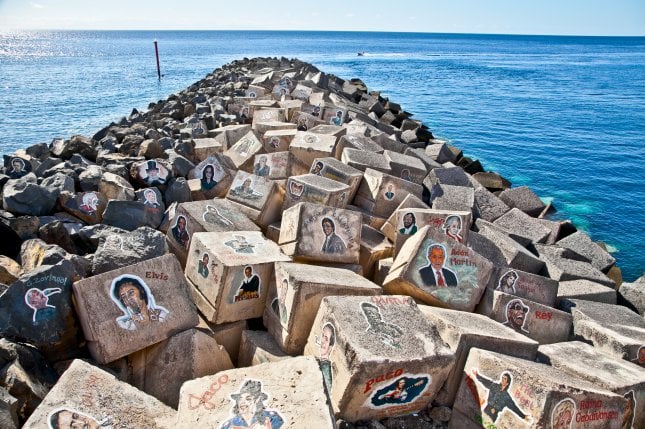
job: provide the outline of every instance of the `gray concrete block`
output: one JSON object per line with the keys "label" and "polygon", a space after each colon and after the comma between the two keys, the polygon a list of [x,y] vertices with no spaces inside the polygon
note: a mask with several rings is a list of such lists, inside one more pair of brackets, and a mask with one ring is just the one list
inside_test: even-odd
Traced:
{"label": "gray concrete block", "polygon": [[605,272],[614,265],[616,261],[615,258],[597,244],[591,240],[589,236],[583,232],[578,231],[558,241],[557,245],[564,248],[567,248],[585,257],[591,261],[592,266],[598,270]]}

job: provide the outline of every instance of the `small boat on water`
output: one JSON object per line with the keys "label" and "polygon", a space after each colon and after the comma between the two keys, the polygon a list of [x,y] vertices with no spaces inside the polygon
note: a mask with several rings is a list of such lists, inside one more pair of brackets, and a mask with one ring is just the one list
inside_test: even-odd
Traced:
{"label": "small boat on water", "polygon": [[358,56],[363,56],[365,55],[365,51],[360,51],[362,52],[358,52],[357,55]]}

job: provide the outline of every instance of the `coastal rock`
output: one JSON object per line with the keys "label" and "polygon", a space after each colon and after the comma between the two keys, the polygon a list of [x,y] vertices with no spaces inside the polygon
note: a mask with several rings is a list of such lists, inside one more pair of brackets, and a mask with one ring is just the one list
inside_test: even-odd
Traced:
{"label": "coastal rock", "polygon": [[56,139],[51,143],[50,148],[51,153],[56,157],[64,159],[68,159],[77,153],[92,161],[96,161],[97,153],[97,149],[93,144],[91,139],[80,135],[75,135],[70,140]]}
{"label": "coastal rock", "polygon": [[90,239],[95,240],[98,236],[100,244],[99,244],[92,262],[92,273],[98,274],[164,255],[168,251],[164,235],[160,232],[148,227],[144,226],[130,232],[119,233],[113,229],[101,229]]}
{"label": "coastal rock", "polygon": [[69,253],[72,254],[78,253],[77,249],[70,232],[62,221],[56,220],[57,221],[50,222],[40,227],[38,232],[39,238],[48,244],[54,244],[59,246]]}
{"label": "coastal rock", "polygon": [[556,242],[558,246],[572,250],[590,260],[593,267],[605,273],[615,264],[615,258],[597,244],[593,242],[589,236],[583,232],[578,231]]}
{"label": "coastal rock", "polygon": [[[13,227],[6,225],[3,218],[0,222],[0,236],[3,238],[0,242],[0,254],[8,257],[14,259],[18,256],[23,239],[16,233]],[[38,221],[38,218],[32,218],[32,220]],[[10,219],[8,223],[12,223]]]}
{"label": "coastal rock", "polygon": [[5,387],[0,386],[0,427],[8,429],[19,429],[18,412],[19,404],[18,399],[11,395]]}
{"label": "coastal rock", "polygon": [[505,203],[512,208],[517,208],[529,215],[529,216],[536,217],[547,207],[532,190],[526,186],[522,186],[517,188],[511,188],[503,191],[499,194],[499,198]]}
{"label": "coastal rock", "polygon": [[164,194],[164,200],[166,205],[168,206],[175,202],[180,203],[188,202],[192,200],[190,188],[186,179],[182,177],[178,177],[178,178],[171,180],[167,189]]}
{"label": "coastal rock", "polygon": [[620,286],[618,298],[618,304],[625,305],[635,311],[642,316],[645,316],[645,283],[636,281],[632,283],[624,283]]}
{"label": "coastal rock", "polygon": [[41,186],[49,188],[54,192],[59,193],[64,191],[69,192],[74,192],[75,189],[74,180],[73,178],[68,176],[61,173],[57,173],[53,175],[48,177],[41,181]]}
{"label": "coastal rock", "polygon": [[497,173],[491,172],[477,172],[472,175],[472,178],[476,180],[479,184],[491,192],[501,191],[511,188],[511,183],[506,179]]}
{"label": "coastal rock", "polygon": [[36,184],[36,177],[31,173],[22,178],[8,181],[3,188],[2,192],[3,200],[3,207],[7,210],[16,214],[22,214],[38,216],[49,214],[55,206],[58,193],[50,188]]}
{"label": "coastal rock", "polygon": [[0,283],[8,285],[16,281],[19,276],[21,272],[21,266],[17,262],[10,258],[4,255],[0,255]]}
{"label": "coastal rock", "polygon": [[104,172],[99,183],[99,192],[105,196],[108,200],[112,199],[117,200],[125,200],[130,201],[134,199],[134,188],[127,180],[113,173]]}
{"label": "coastal rock", "polygon": [[80,190],[84,192],[94,191],[98,191],[100,181],[102,176],[104,172],[103,168],[97,165],[91,165],[84,169],[84,171],[79,174],[79,182]]}
{"label": "coastal rock", "polygon": [[58,203],[65,211],[89,224],[95,224],[101,222],[105,208],[108,200],[100,192],[94,191],[81,192],[76,194],[68,192],[61,192],[58,199]]}

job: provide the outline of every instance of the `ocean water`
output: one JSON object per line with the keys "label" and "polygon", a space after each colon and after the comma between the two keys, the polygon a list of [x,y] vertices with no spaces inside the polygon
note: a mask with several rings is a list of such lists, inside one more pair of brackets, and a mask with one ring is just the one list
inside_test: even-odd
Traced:
{"label": "ocean water", "polygon": [[[321,70],[347,79],[360,78],[372,89],[398,103],[430,127],[435,135],[446,139],[483,163],[485,169],[500,172],[516,186],[528,185],[543,199],[552,200],[558,212],[552,217],[571,219],[594,239],[607,243],[628,281],[645,273],[645,253],[641,248],[645,233],[645,69],[645,38],[573,37],[391,33],[242,31],[71,31],[0,33],[0,152],[7,154],[29,145],[75,134],[88,135],[130,113],[133,108],[145,110],[147,105],[184,89],[218,67],[238,58],[261,56],[283,56],[311,62]],[[163,79],[157,80],[153,42],[158,39]]]}

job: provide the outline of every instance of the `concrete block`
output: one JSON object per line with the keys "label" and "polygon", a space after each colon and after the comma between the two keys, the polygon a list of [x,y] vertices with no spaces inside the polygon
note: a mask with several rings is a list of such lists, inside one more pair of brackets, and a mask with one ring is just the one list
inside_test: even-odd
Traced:
{"label": "concrete block", "polygon": [[188,329],[198,324],[197,311],[189,295],[188,285],[184,279],[181,267],[176,257],[169,254],[77,281],[73,285],[76,311],[80,320],[90,353],[98,363],[108,363],[168,338],[177,331]]}
{"label": "concrete block", "polygon": [[551,229],[547,228],[538,220],[529,216],[517,208],[513,208],[495,220],[493,224],[508,231],[511,238],[520,237],[530,242],[537,243],[546,243],[551,234]]}
{"label": "concrete block", "polygon": [[472,178],[477,181],[480,185],[486,189],[491,192],[502,191],[511,188],[511,183],[506,179],[497,173],[493,172],[477,172],[472,175]]}
{"label": "concrete block", "polygon": [[264,149],[267,153],[288,151],[291,142],[297,132],[294,125],[294,128],[276,130],[276,129],[269,130],[265,132],[262,139],[264,147]]}
{"label": "concrete block", "polygon": [[558,290],[557,301],[558,302],[569,299],[578,299],[599,302],[609,304],[617,304],[617,292],[613,289],[601,284],[595,283],[588,280],[580,279],[581,280],[560,281]]}
{"label": "concrete block", "polygon": [[386,223],[380,228],[381,231],[390,241],[395,242],[397,237],[397,230],[401,229],[400,223],[397,223],[397,214],[399,210],[416,208],[423,209],[429,209],[428,205],[419,198],[414,195],[408,194],[392,214],[388,218]]}
{"label": "concrete block", "polygon": [[252,171],[254,156],[263,151],[263,145],[256,135],[253,131],[249,131],[222,154],[222,160],[226,162],[228,168],[234,169],[238,169],[249,172]]}
{"label": "concrete block", "polygon": [[622,417],[618,419],[621,428],[640,428],[645,426],[645,408],[643,404],[645,397],[645,372],[636,365],[622,360],[615,360],[605,355],[592,346],[581,342],[574,341],[540,346],[537,358],[538,362],[545,363],[590,382],[597,386],[622,396],[627,400],[627,406]]}
{"label": "concrete block", "polygon": [[191,194],[194,200],[210,199],[216,197],[225,197],[233,179],[222,163],[214,156],[209,156],[198,164],[189,175],[189,187],[191,187]]}
{"label": "concrete block", "polygon": [[476,311],[485,315],[517,332],[535,340],[541,344],[548,344],[556,342],[568,341],[572,325],[572,319],[570,314],[545,305],[498,291],[487,289]]}
{"label": "concrete block", "polygon": [[508,265],[515,269],[531,273],[540,273],[546,266],[545,262],[530,252],[516,241],[506,235],[498,229],[492,224],[481,219],[477,219],[476,224],[479,234],[488,239],[501,251]]}
{"label": "concrete block", "polygon": [[488,288],[499,291],[545,305],[553,307],[555,305],[559,291],[559,283],[552,279],[519,270],[505,268],[495,267],[488,283]]}
{"label": "concrete block", "polygon": [[313,160],[309,173],[317,175],[346,184],[351,188],[347,198],[347,201],[352,201],[360,185],[363,176],[363,172],[352,167],[334,158],[328,157],[324,158],[317,158]]}
{"label": "concrete block", "polygon": [[217,342],[225,348],[231,358],[232,362],[237,365],[238,364],[237,359],[239,352],[241,342],[242,332],[247,329],[247,323],[245,319],[240,321],[220,324],[217,325],[205,322],[212,332],[213,337]]}
{"label": "concrete block", "polygon": [[269,362],[275,362],[290,358],[290,356],[282,351],[271,335],[265,331],[243,330],[239,350],[238,361],[238,367],[245,367],[257,365]]}
{"label": "concrete block", "polygon": [[277,244],[263,237],[260,232],[251,231],[215,233],[194,233],[185,272],[187,277],[215,310],[215,320],[211,315],[206,319],[217,324],[258,317],[262,315],[269,285],[273,277],[274,262],[291,260],[282,253]]}
{"label": "concrete block", "polygon": [[296,260],[332,263],[357,263],[359,259],[362,217],[360,213],[312,203],[299,203],[283,212],[280,234],[279,243],[284,252]]}
{"label": "concrete block", "polygon": [[430,144],[425,147],[425,153],[431,158],[435,161],[441,164],[448,162],[455,162],[456,158],[455,154],[451,151],[447,144],[438,142],[436,143]]}
{"label": "concrete block", "polygon": [[240,210],[258,225],[265,227],[279,219],[284,197],[284,192],[277,182],[267,179],[266,177],[254,175],[240,170],[236,175],[226,197],[237,204]]}
{"label": "concrete block", "polygon": [[216,198],[211,200],[188,202],[182,203],[177,206],[174,216],[167,231],[166,240],[169,248],[178,258],[183,266],[185,266],[188,250],[192,236],[196,232],[250,231],[260,231],[259,227],[248,218],[240,209],[227,199]]}
{"label": "concrete block", "polygon": [[463,211],[468,211],[472,212],[475,206],[474,193],[474,189],[469,187],[449,185],[437,184],[431,188],[431,207],[438,210]]}
{"label": "concrete block", "polygon": [[176,428],[176,411],[130,385],[117,379],[112,375],[81,360],[74,360],[22,428],[33,429],[45,427],[54,428],[81,428],[121,427],[134,428],[167,429]]}
{"label": "concrete block", "polygon": [[530,188],[525,186],[515,188],[511,188],[503,191],[499,194],[499,198],[511,208],[517,208],[529,215],[529,216],[536,217],[544,210],[546,206]]}
{"label": "concrete block", "polygon": [[349,148],[372,153],[375,154],[383,154],[383,148],[371,139],[363,135],[357,134],[346,134],[339,139],[333,156],[340,161],[344,149]]}
{"label": "concrete block", "polygon": [[313,161],[317,158],[329,157],[333,155],[336,144],[336,137],[331,135],[327,135],[298,131],[294,137],[289,147],[290,159],[290,175],[302,175],[310,172],[313,165]]}
{"label": "concrete block", "polygon": [[416,157],[388,150],[384,150],[384,154],[390,165],[392,175],[411,182],[419,184],[423,183],[424,178],[427,174],[427,170],[423,162]]}
{"label": "concrete block", "polygon": [[452,167],[448,168],[442,167],[444,168],[435,168],[431,170],[423,181],[423,183],[429,190],[436,184],[466,187],[473,188],[470,177],[461,167]]}
{"label": "concrete block", "polygon": [[372,212],[374,215],[386,218],[390,216],[403,201],[409,193],[421,199],[423,191],[422,186],[379,171],[369,168],[366,169],[359,189],[354,199],[354,204],[367,210]]}
{"label": "concrete block", "polygon": [[361,232],[360,255],[359,262],[363,269],[363,274],[366,278],[371,279],[373,278],[375,266],[379,260],[391,257],[393,254],[394,248],[389,240],[382,234],[378,230],[367,225],[363,224],[361,228]]}
{"label": "concrete block", "polygon": [[368,169],[375,170],[389,175],[392,171],[388,159],[383,154],[351,148],[345,148],[341,154],[340,160],[344,163],[352,167],[364,172]]}
{"label": "concrete block", "polygon": [[496,267],[503,268],[509,268],[505,255],[502,252],[495,244],[495,243],[488,238],[478,233],[471,230],[469,233],[469,238],[467,244],[467,246],[471,248],[476,252],[482,255],[486,255],[487,259]]}
{"label": "concrete block", "polygon": [[489,222],[493,222],[502,215],[510,210],[510,207],[506,204],[494,194],[484,188],[480,187],[475,189],[474,196],[478,216],[483,219]]}
{"label": "concrete block", "polygon": [[202,161],[210,157],[223,152],[224,148],[223,144],[215,138],[193,138],[195,156],[197,160]]}
{"label": "concrete block", "polygon": [[179,428],[214,427],[225,429],[243,427],[263,427],[275,429],[301,426],[305,420],[307,426],[324,429],[334,429],[334,419],[324,392],[322,376],[315,359],[308,357],[299,357],[259,365],[220,372],[212,376],[204,377],[187,382],[182,386],[178,412]]}
{"label": "concrete block", "polygon": [[378,261],[376,266],[374,275],[373,280],[377,285],[383,285],[384,280],[389,273],[394,261],[392,257],[388,257],[390,258],[385,258]]}
{"label": "concrete block", "polygon": [[254,175],[267,178],[268,179],[275,180],[286,179],[288,176],[290,154],[286,151],[274,152],[266,154],[260,154],[255,156],[253,171]]}
{"label": "concrete block", "polygon": [[223,370],[232,369],[233,365],[227,351],[206,331],[194,328],[179,333],[159,343],[127,356],[128,366],[132,372],[130,381],[132,385],[153,396],[169,406],[177,409],[180,388],[184,382],[195,378],[213,374]]}
{"label": "concrete block", "polygon": [[420,227],[429,226],[439,234],[443,234],[448,238],[461,243],[467,242],[472,220],[471,211],[450,211],[431,209],[406,209],[404,210],[397,210],[397,217],[396,219],[397,231],[395,239],[395,257],[407,239],[413,235]]}
{"label": "concrete block", "polygon": [[429,225],[420,229],[415,235],[408,239],[394,261],[392,268],[385,280],[384,289],[388,294],[404,294],[412,296],[424,303],[432,305],[471,312],[479,301],[492,270],[492,264],[483,257],[467,247],[432,230]]}
{"label": "concrete block", "polygon": [[209,131],[209,133],[212,132],[217,141],[222,142],[222,150],[227,150],[251,130],[251,124],[234,124],[232,125],[227,125],[223,127],[215,129]]}
{"label": "concrete block", "polygon": [[590,342],[601,352],[615,359],[622,359],[639,364],[641,367],[645,367],[645,321],[641,316],[625,307],[621,306],[575,299],[560,301],[560,307],[573,315],[573,331],[575,338]]}
{"label": "concrete block", "polygon": [[440,337],[435,327],[427,322],[412,298],[403,296],[342,297],[333,296],[323,299],[305,348],[305,354],[317,356],[324,376],[333,408],[339,417],[350,422],[406,414],[424,409],[434,397],[445,380],[454,362],[454,355]]}
{"label": "concrete block", "polygon": [[544,261],[549,277],[561,281],[584,279],[599,283],[615,289],[615,282],[593,266],[587,260],[571,259],[570,257],[581,258],[577,254],[571,255],[572,251],[553,245],[551,246],[536,244],[535,248],[539,255],[540,259]]}
{"label": "concrete block", "polygon": [[270,333],[284,352],[294,355],[302,353],[304,348],[322,299],[327,296],[336,295],[363,295],[368,296],[382,294],[381,288],[360,275],[345,269],[290,263],[276,263],[276,288],[270,292],[263,318],[265,325]]}
{"label": "concrete block", "polygon": [[538,349],[538,343],[482,315],[421,305],[420,309],[429,322],[437,327],[439,333],[455,353],[456,357],[456,362],[447,379],[434,401],[437,404],[452,407],[461,379],[467,357],[471,348],[475,347],[480,349],[498,352],[528,360],[534,360]]}
{"label": "concrete block", "polygon": [[626,402],[624,398],[553,367],[513,357],[474,348],[470,353],[464,369],[464,375],[455,402],[455,409],[473,423],[467,424],[462,420],[457,427],[455,422],[451,421],[450,428],[488,427],[492,425],[501,428],[541,428],[572,427],[575,421],[576,427],[602,428],[619,427]]}
{"label": "concrete block", "polygon": [[645,283],[637,281],[630,283],[622,283],[618,292],[618,303],[626,306],[642,316],[645,316]]}
{"label": "concrete block", "polygon": [[308,202],[326,205],[332,207],[345,208],[349,202],[350,187],[343,183],[313,174],[306,174],[299,176],[293,176],[288,179],[286,185],[286,191],[282,211],[284,211],[293,206],[301,202]]}
{"label": "concrete block", "polygon": [[583,232],[578,231],[566,237],[565,237],[557,242],[557,246],[569,249],[581,255],[590,260],[593,267],[605,273],[614,265],[616,261],[614,257],[610,255],[607,251],[591,240],[589,236]]}

